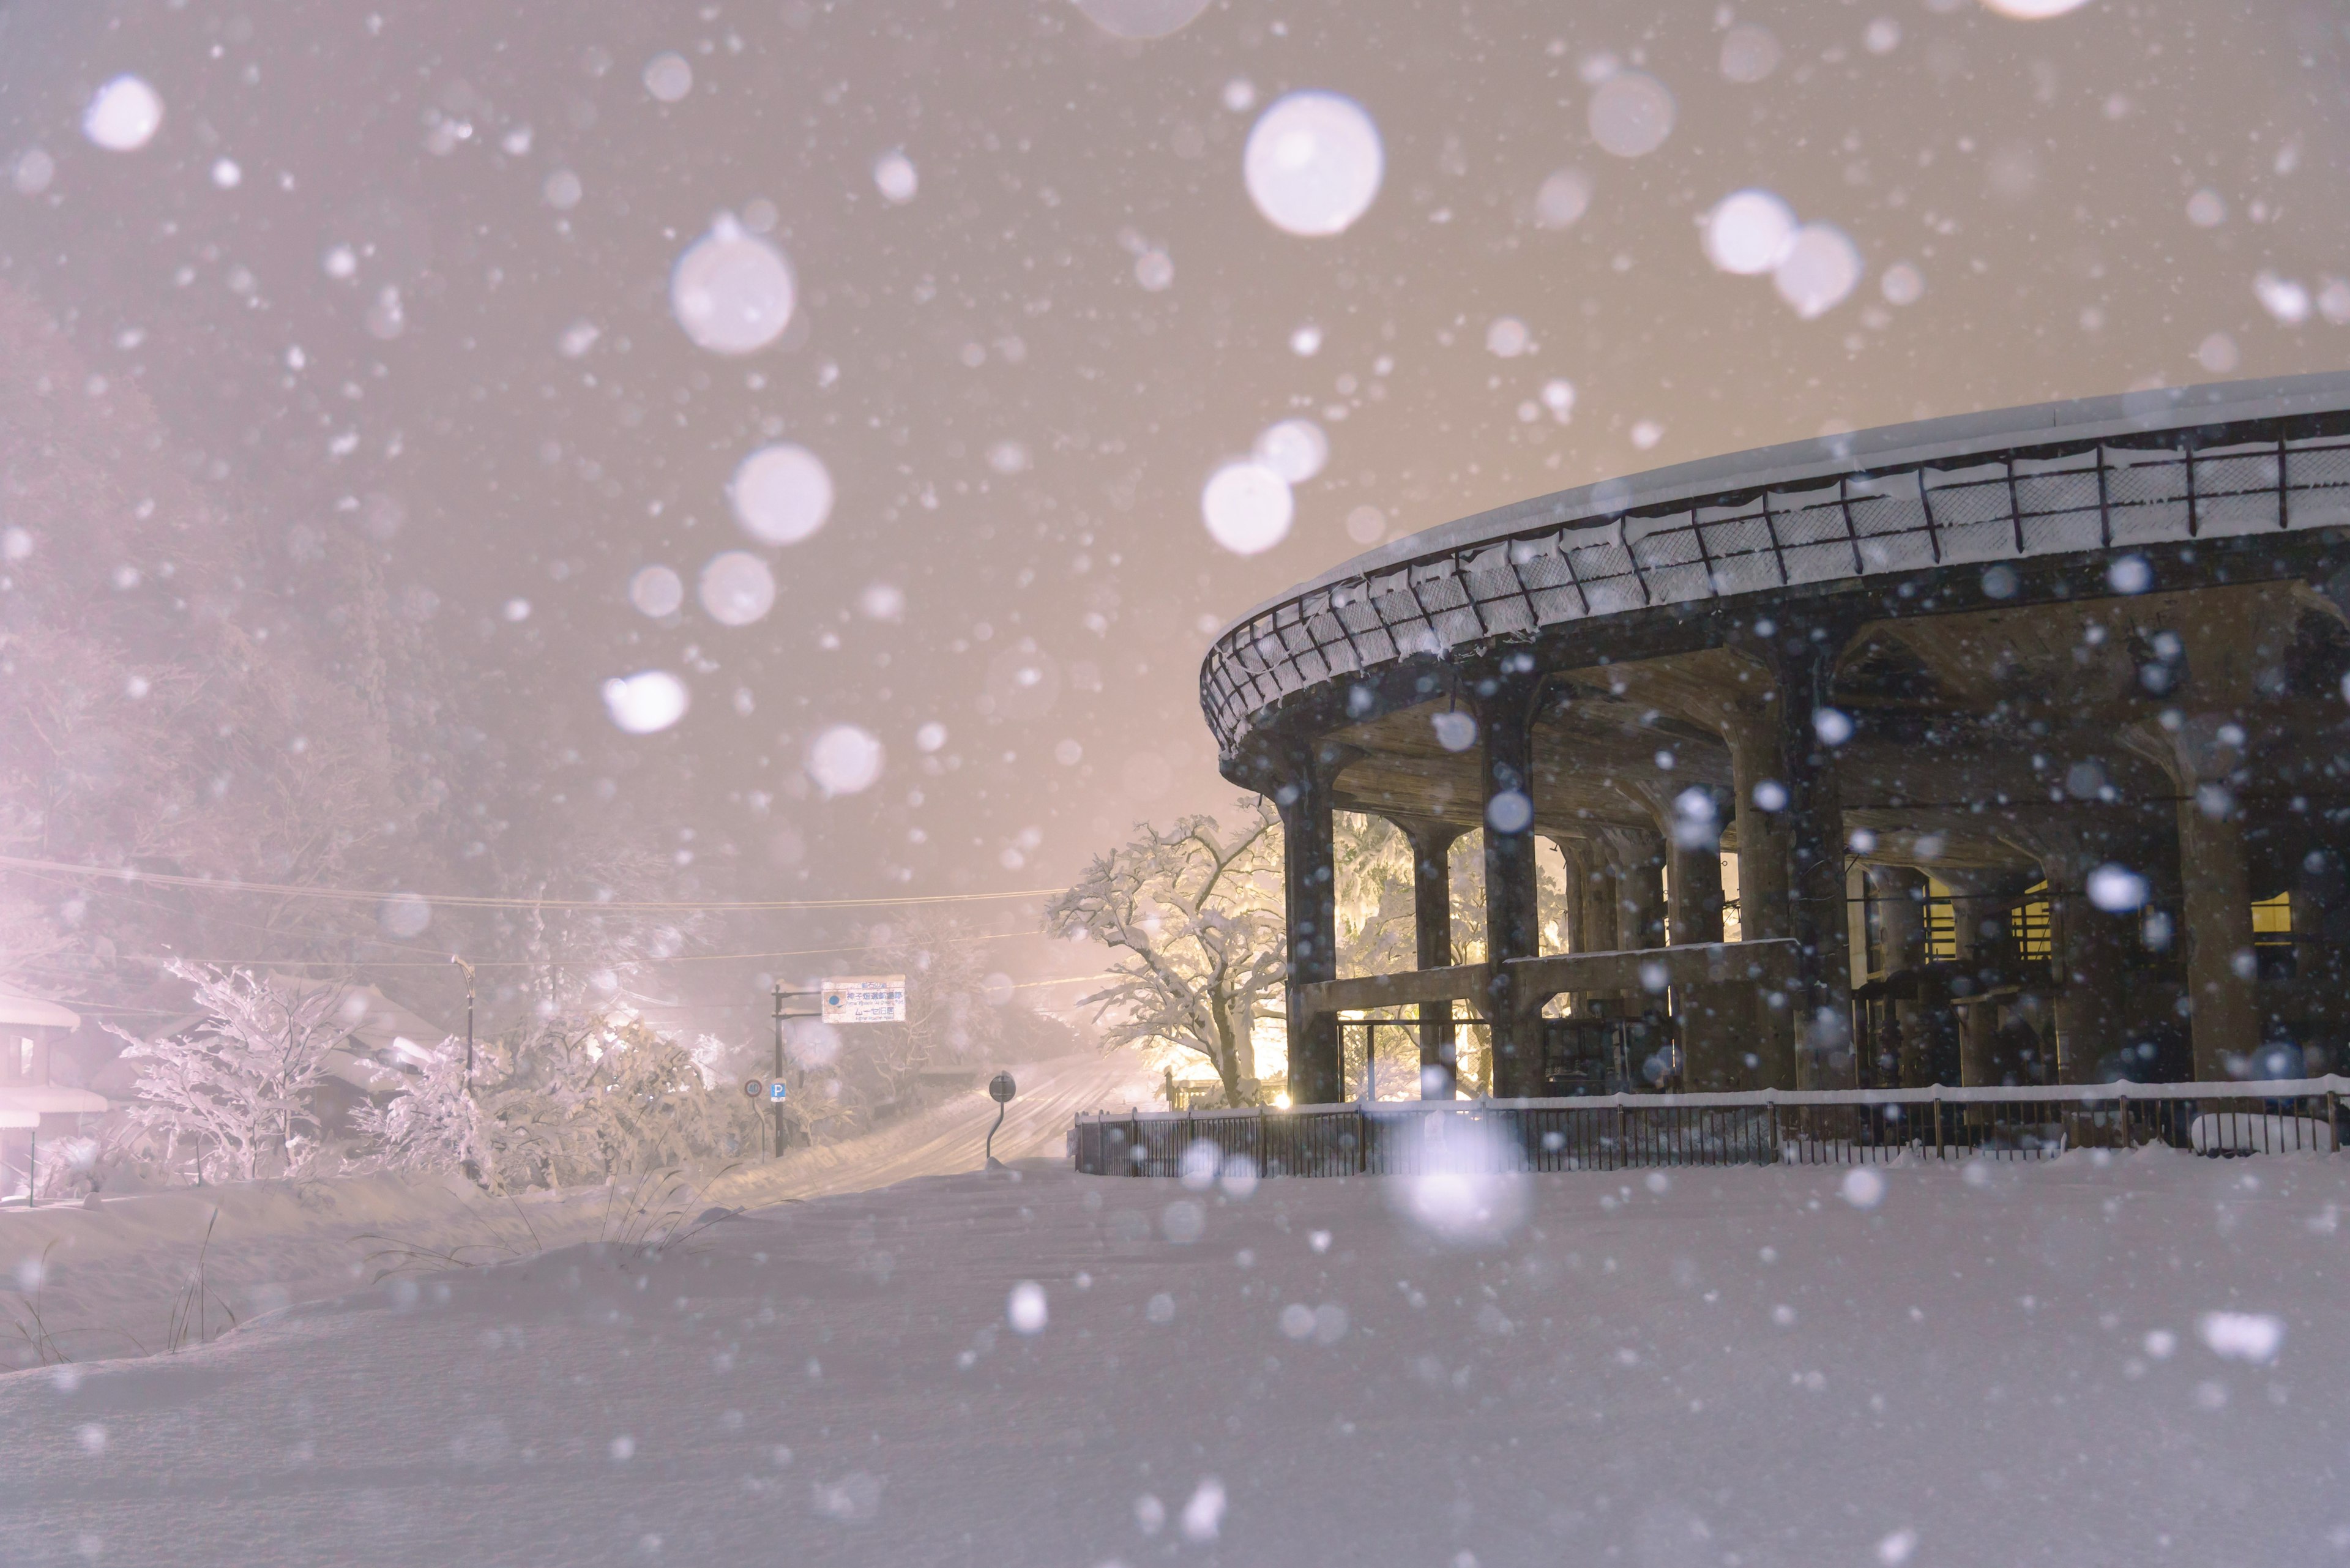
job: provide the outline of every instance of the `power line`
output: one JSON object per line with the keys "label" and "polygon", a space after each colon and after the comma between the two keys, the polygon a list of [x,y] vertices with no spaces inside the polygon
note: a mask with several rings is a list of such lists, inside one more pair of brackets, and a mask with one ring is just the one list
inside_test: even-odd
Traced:
{"label": "power line", "polygon": [[702,912],[764,911],[893,907],[1006,900],[1055,896],[1064,889],[1055,888],[990,892],[822,899],[712,901],[529,898],[459,894],[430,894],[254,882],[241,879],[204,877],[0,856],[0,869],[83,879],[182,888],[198,890],[378,903],[393,898],[414,898],[450,908]]}
{"label": "power line", "polygon": [[[473,960],[475,968],[508,968],[569,967],[584,963],[649,965],[699,961],[743,961],[872,951],[867,945],[768,951],[675,955],[666,958],[632,958],[618,960]],[[128,961],[160,962],[175,961],[226,967],[266,968],[333,967],[369,971],[412,967],[446,970],[450,961],[446,957],[429,961],[410,960],[258,959],[194,958],[133,954]],[[1047,940],[1040,930],[1021,930],[1009,932],[949,936],[938,939],[943,944],[962,944],[1033,937]]]}
{"label": "power line", "polygon": [[[732,1002],[660,1002],[639,1003],[639,1008],[657,1008],[669,1011],[728,1010],[765,1007],[768,1002],[760,1001]],[[1088,983],[1108,977],[1098,974],[1069,976],[1061,978],[1014,983],[1011,988],[1016,991],[1076,983]]]}

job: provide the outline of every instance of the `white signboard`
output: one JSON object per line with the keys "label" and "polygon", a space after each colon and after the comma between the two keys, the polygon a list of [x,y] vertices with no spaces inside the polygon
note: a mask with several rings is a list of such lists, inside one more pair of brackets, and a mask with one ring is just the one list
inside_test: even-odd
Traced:
{"label": "white signboard", "polygon": [[859,1023],[904,1022],[906,1018],[906,978],[902,975],[828,977],[821,983],[822,1019],[827,1023]]}

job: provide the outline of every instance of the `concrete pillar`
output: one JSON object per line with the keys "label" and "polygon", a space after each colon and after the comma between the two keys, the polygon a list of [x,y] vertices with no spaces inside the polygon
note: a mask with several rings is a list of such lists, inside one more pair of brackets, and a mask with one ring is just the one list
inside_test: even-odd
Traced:
{"label": "concrete pillar", "polygon": [[1539,954],[1539,923],[1534,855],[1531,710],[1536,684],[1529,676],[1505,675],[1492,681],[1481,705],[1484,787],[1483,834],[1489,978],[1485,1012],[1492,1042],[1492,1091],[1500,1098],[1540,1094],[1539,1025],[1518,1016],[1518,1001],[1505,962]]}
{"label": "concrete pillar", "polygon": [[[2350,914],[2350,875],[2345,875],[2345,859],[2340,851],[2322,844],[2312,847],[2297,864],[2293,890],[2293,926],[2295,979],[2303,987],[2331,987],[2338,984],[2341,935],[2345,914]],[[2339,1018],[2342,1002],[2329,991],[2321,991],[2312,998],[2316,1012],[2330,1022]]]}
{"label": "concrete pillar", "polygon": [[1817,716],[1830,708],[1829,689],[1841,638],[1832,634],[1818,639],[1793,634],[1777,648],[1779,733],[1786,773],[1791,933],[1797,942],[1798,1084],[1804,1088],[1849,1088],[1857,1082],[1850,1038],[1850,971],[1842,803],[1831,735],[1824,734]]}
{"label": "concrete pillar", "polygon": [[1665,880],[1668,845],[1662,835],[1638,829],[1621,830],[1620,884],[1623,913],[1619,922],[1619,939],[1627,950],[1665,946],[1667,908]]}
{"label": "concrete pillar", "polygon": [[1964,993],[1956,997],[1960,1031],[1960,1084],[1966,1086],[1986,1086],[2002,1081],[1998,1067],[1998,1007],[1981,995],[1991,976],[2004,967],[2005,940],[1996,912],[2006,877],[1944,872],[1943,880],[1952,892],[1955,937]]}
{"label": "concrete pillar", "polygon": [[[1453,962],[1449,860],[1451,846],[1467,829],[1450,823],[1417,818],[1399,823],[1413,848],[1416,962],[1421,970],[1447,967]],[[1457,1032],[1451,1002],[1419,1003],[1420,1092],[1423,1099],[1451,1100],[1457,1090]]]}
{"label": "concrete pillar", "polygon": [[2178,812],[2186,976],[2192,1006],[2190,1034],[2195,1080],[2221,1082],[2239,1075],[2260,1043],[2250,883],[2241,818],[2231,802],[2213,811],[2215,801],[2182,800]]}
{"label": "concrete pillar", "polygon": [[[1909,867],[1879,865],[1867,867],[1871,898],[1880,934],[1883,970],[1888,976],[1919,969],[1929,961],[1925,916],[1926,877]],[[1914,999],[1894,1001],[1886,1010],[1893,1027],[1898,1081],[1902,1087],[1927,1086],[1932,1080],[1930,1042],[1921,1007]]]}
{"label": "concrete pillar", "polygon": [[[1599,830],[1615,874],[1615,936],[1617,950],[1639,950],[1664,945],[1665,894],[1663,880],[1666,839],[1656,832],[1633,826],[1613,826]],[[1635,985],[1615,994],[1617,1014],[1629,1020],[1666,1012],[1667,999]]]}
{"label": "concrete pillar", "polygon": [[1293,1105],[1336,1103],[1345,1096],[1338,1025],[1335,1014],[1323,1012],[1308,1020],[1301,1011],[1296,987],[1336,978],[1336,925],[1335,890],[1335,846],[1330,776],[1313,758],[1302,756],[1274,796],[1284,831],[1284,902],[1288,941],[1285,996],[1288,1040],[1287,1089]]}
{"label": "concrete pillar", "polygon": [[[1565,877],[1566,952],[1579,954],[1612,950],[1613,905],[1612,881],[1607,877],[1605,857],[1597,846],[1588,839],[1559,837],[1554,840],[1562,856]],[[1576,1016],[1588,1017],[1593,992],[1569,992],[1567,1000]]]}
{"label": "concrete pillar", "polygon": [[2116,1062],[2126,1042],[2126,961],[2136,914],[2100,911],[2086,895],[2086,877],[2098,862],[2089,857],[2046,862],[2064,985],[2056,1002],[2057,1078],[2065,1085],[2101,1082],[2105,1064]]}
{"label": "concrete pillar", "polygon": [[1585,885],[1583,906],[1587,936],[1576,951],[1601,952],[1622,950],[1619,932],[1623,900],[1621,880],[1617,868],[1602,846],[1595,845],[1588,857],[1589,867]]}
{"label": "concrete pillar", "polygon": [[1552,840],[1562,857],[1565,883],[1563,926],[1564,950],[1574,954],[1595,950],[1588,945],[1589,918],[1584,907],[1591,872],[1591,857],[1588,843],[1577,838],[1556,837]]}
{"label": "concrete pillar", "polygon": [[[2229,714],[2209,711],[2183,716],[2173,713],[2164,725],[2141,725],[2121,736],[2125,743],[2166,767],[2180,797],[2177,809],[2185,970],[2190,1006],[2190,1044],[2194,1078],[2224,1082],[2252,1056],[2261,1042],[2261,1023],[2252,948],[2251,890],[2236,775],[2244,764],[2245,732]],[[2226,639],[2203,628],[2189,653],[2194,681],[2225,667]],[[2222,678],[2210,680],[2210,697],[2226,701],[2229,683]]]}
{"label": "concrete pillar", "polygon": [[[1727,719],[1721,731],[1731,758],[1742,940],[1756,940],[1789,937],[1789,851],[1783,813],[1757,805],[1757,791],[1767,784],[1784,789],[1785,768],[1778,728],[1767,716],[1740,711]],[[1773,1008],[1759,987],[1746,998],[1746,1040],[1739,1064],[1743,1086],[1792,1089],[1797,1085],[1794,1026],[1796,999],[1782,994],[1780,1006]]]}
{"label": "concrete pillar", "polygon": [[1722,732],[1731,755],[1742,932],[1746,940],[1791,936],[1788,914],[1789,885],[1788,845],[1783,815],[1756,805],[1756,790],[1767,783],[1784,788],[1786,769],[1776,727],[1762,717],[1734,720]]}
{"label": "concrete pillar", "polygon": [[1669,895],[1670,935],[1673,945],[1716,943],[1723,940],[1724,897],[1718,844],[1710,838],[1689,845],[1674,845],[1669,867]]}
{"label": "concrete pillar", "polygon": [[[1752,1028],[1751,988],[1740,983],[1676,987],[1674,1001],[1681,1049],[1684,1086],[1695,1092],[1742,1088],[1748,1078],[1741,1062]],[[1670,868],[1671,937],[1675,946],[1721,942],[1723,935],[1723,894],[1718,846],[1710,833],[1674,843]]]}
{"label": "concrete pillar", "polygon": [[2350,997],[2345,997],[2345,981],[2350,980],[2345,940],[2350,934],[2350,880],[2342,853],[2320,843],[2312,846],[2298,863],[2293,898],[2295,989],[2301,998],[2307,1024],[2301,1038],[2307,1076],[2343,1071],[2345,1024],[2350,1022]]}

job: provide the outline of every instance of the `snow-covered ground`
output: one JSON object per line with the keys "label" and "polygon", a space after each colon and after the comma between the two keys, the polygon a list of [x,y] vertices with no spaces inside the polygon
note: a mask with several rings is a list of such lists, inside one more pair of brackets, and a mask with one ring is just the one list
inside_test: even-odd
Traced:
{"label": "snow-covered ground", "polygon": [[1538,1177],[1514,1189],[1300,1179],[1194,1190],[1173,1182],[1082,1177],[1039,1158],[1011,1179],[965,1172],[749,1211],[660,1255],[582,1244],[515,1263],[400,1280],[288,1310],[188,1355],[0,1377],[0,1561],[151,1563],[1228,1563],[1523,1564],[2236,1563],[2333,1561],[2350,1548],[2343,1471],[2350,1397],[2350,1291],[2338,1219],[2350,1201],[2350,1163],[2318,1156],[2220,1163],[2156,1150],[2116,1158],[1851,1173],[1819,1168]]}
{"label": "snow-covered ground", "polygon": [[[607,1237],[651,1234],[714,1205],[744,1206],[879,1187],[916,1176],[976,1168],[997,1106],[976,1089],[869,1136],[740,1168],[706,1181],[655,1182],[613,1194],[600,1188],[489,1200],[463,1179],[384,1176],[296,1183],[264,1182],[103,1198],[96,1210],[74,1205],[0,1212],[0,1371],[61,1355],[77,1362],[155,1352],[218,1334],[224,1323],[340,1294],[390,1269],[413,1272],[439,1253],[472,1265]],[[1135,1058],[1079,1055],[1014,1068],[1021,1087],[995,1142],[999,1157],[1058,1155],[1074,1110],[1139,1097]],[[191,1287],[201,1272],[203,1301]]]}

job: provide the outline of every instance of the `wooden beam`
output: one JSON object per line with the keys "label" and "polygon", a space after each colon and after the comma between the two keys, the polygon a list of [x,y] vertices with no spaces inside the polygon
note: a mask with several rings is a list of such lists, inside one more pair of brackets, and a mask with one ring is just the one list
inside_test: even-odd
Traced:
{"label": "wooden beam", "polygon": [[[1568,992],[1624,992],[1645,988],[1644,971],[1659,970],[1666,986],[1742,984],[1784,987],[1794,974],[1795,942],[1790,938],[1741,942],[1680,946],[1595,953],[1549,955],[1508,961],[1515,992],[1534,1012],[1551,997]],[[1487,965],[1471,964],[1315,982],[1297,988],[1301,1010],[1310,1013],[1344,1012],[1418,1002],[1453,1000],[1482,1001],[1486,994]]]}
{"label": "wooden beam", "polygon": [[1646,990],[1650,979],[1660,979],[1662,987],[1735,984],[1782,987],[1793,981],[1796,944],[1791,938],[1735,942],[1696,944],[1596,953],[1548,955],[1513,961],[1513,991],[1523,1007],[1535,1012],[1550,998],[1565,992],[1616,992]]}
{"label": "wooden beam", "polygon": [[1482,999],[1485,993],[1486,965],[1476,964],[1404,971],[1393,974],[1341,979],[1299,986],[1300,1008],[1312,1012],[1356,1011],[1416,1002]]}

